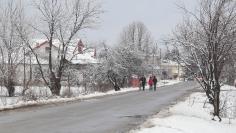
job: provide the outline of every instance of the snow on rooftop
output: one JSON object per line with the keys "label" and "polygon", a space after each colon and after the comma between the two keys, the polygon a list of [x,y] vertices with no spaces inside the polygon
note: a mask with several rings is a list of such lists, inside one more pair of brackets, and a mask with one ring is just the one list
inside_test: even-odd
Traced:
{"label": "snow on rooftop", "polygon": [[[68,45],[67,56],[66,55],[67,60],[72,62],[72,64],[94,64],[98,63],[97,59],[94,58],[95,50],[96,49],[91,48],[87,48],[83,53],[79,53],[78,48],[78,42],[81,40],[79,39],[77,40],[72,40],[70,44]],[[47,41],[46,39],[33,39],[32,43],[32,47],[34,48]],[[61,43],[60,42],[58,39],[54,39],[56,40],[53,40],[53,45],[58,48],[60,48]],[[40,58],[40,62],[44,63],[42,64],[46,64],[49,62],[46,59],[42,58]],[[36,59],[33,59],[32,64],[37,64],[37,63]]]}
{"label": "snow on rooftop", "polygon": [[78,54],[70,61],[74,64],[94,64],[98,63],[98,60],[93,57],[94,56],[94,52],[87,52],[82,54]]}
{"label": "snow on rooftop", "polygon": [[[34,48],[38,46],[43,43],[49,41],[46,39],[33,39],[31,43],[32,48]],[[59,48],[61,43],[60,42],[58,39],[54,39],[53,41],[53,45],[58,48]]]}
{"label": "snow on rooftop", "polygon": [[178,63],[174,61],[168,60],[163,60],[162,63],[162,65],[166,65],[164,64],[169,65],[178,65]]}
{"label": "snow on rooftop", "polygon": [[[162,60],[162,65],[166,65],[169,66],[167,65],[172,66],[178,66],[180,64],[178,62],[170,60]],[[181,66],[185,66],[185,63],[180,63]]]}

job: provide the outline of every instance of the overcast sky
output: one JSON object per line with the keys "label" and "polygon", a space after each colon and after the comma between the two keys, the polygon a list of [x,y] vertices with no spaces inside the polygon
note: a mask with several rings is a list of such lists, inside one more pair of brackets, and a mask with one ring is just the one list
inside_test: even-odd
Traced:
{"label": "overcast sky", "polygon": [[[123,28],[134,21],[140,21],[144,23],[151,32],[153,37],[158,41],[169,34],[170,34],[173,29],[178,23],[182,21],[183,11],[176,6],[184,4],[188,9],[190,9],[196,6],[197,0],[100,0],[102,3],[103,9],[106,13],[102,14],[100,26],[95,29],[85,31],[80,35],[82,39],[91,42],[97,41],[101,41],[105,40],[109,44],[111,45],[116,43]],[[31,0],[23,0],[27,3],[32,2]],[[0,2],[5,2],[9,0],[0,0]],[[26,10],[29,11],[30,14],[30,10]]]}
{"label": "overcast sky", "polygon": [[102,16],[102,22],[99,27],[95,30],[90,30],[85,33],[86,39],[93,41],[100,40],[105,40],[109,43],[113,43],[117,42],[118,37],[124,26],[125,26],[134,21],[142,21],[148,28],[151,32],[153,36],[156,40],[159,40],[170,33],[177,23],[178,24],[182,20],[182,16],[183,12],[178,8],[176,4],[184,4],[187,8],[192,8],[196,6],[196,0],[103,0],[103,8],[106,12]]}

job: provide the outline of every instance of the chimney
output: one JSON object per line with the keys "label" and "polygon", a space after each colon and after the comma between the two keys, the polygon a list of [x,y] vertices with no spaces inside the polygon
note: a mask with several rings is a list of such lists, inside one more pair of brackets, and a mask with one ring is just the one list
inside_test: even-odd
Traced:
{"label": "chimney", "polygon": [[78,47],[78,52],[82,54],[83,52],[84,45],[82,41],[80,39],[77,45]]}
{"label": "chimney", "polygon": [[94,57],[95,59],[97,55],[96,48],[94,48]]}

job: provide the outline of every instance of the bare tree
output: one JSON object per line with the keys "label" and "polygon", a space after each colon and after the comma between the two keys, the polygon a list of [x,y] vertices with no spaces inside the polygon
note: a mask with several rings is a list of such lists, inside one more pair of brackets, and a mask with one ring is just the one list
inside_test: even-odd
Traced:
{"label": "bare tree", "polygon": [[115,91],[119,91],[121,87],[123,87],[128,84],[128,79],[130,79],[132,75],[141,75],[145,73],[146,75],[146,69],[148,69],[141,64],[143,64],[143,60],[142,55],[143,57],[143,52],[134,51],[133,49],[128,46],[119,47],[121,46],[111,47],[107,46],[104,42],[103,45],[98,55],[99,64],[90,68],[90,70],[87,70],[87,76],[84,78],[91,78],[92,81],[97,85],[105,86],[109,86],[109,85],[113,87]]}
{"label": "bare tree", "polygon": [[7,89],[10,97],[14,96],[14,94],[15,88],[14,88],[16,81],[16,73],[17,67],[22,60],[23,54],[23,44],[21,40],[16,31],[16,27],[15,23],[17,23],[19,19],[18,20],[18,16],[22,13],[21,3],[13,2],[15,1],[11,0],[7,2],[7,3],[0,11],[0,64],[1,80],[3,80],[3,84]]}
{"label": "bare tree", "polygon": [[[36,8],[40,15],[40,20],[37,21],[38,25],[31,25],[33,29],[42,35],[46,38],[49,44],[48,60],[49,62],[48,68],[49,72],[49,79],[47,79],[41,65],[40,64],[37,53],[33,49],[29,42],[29,38],[27,38],[25,33],[26,29],[21,28],[25,26],[19,26],[18,31],[21,35],[24,41],[31,50],[33,54],[36,58],[39,65],[40,72],[43,79],[45,83],[51,90],[53,95],[60,95],[61,83],[61,79],[65,69],[67,63],[70,56],[69,46],[77,44],[72,42],[74,39],[78,39],[78,34],[81,30],[91,28],[97,24],[99,19],[99,15],[102,13],[101,6],[97,1],[93,0],[41,0],[34,3]],[[56,62],[54,59],[53,61],[52,53],[53,43],[56,39],[59,41],[59,45]]]}
{"label": "bare tree", "polygon": [[218,117],[221,122],[220,113],[220,103],[221,79],[222,71],[226,63],[230,58],[233,53],[233,49],[235,49],[236,39],[236,2],[232,0],[201,0],[200,5],[196,13],[191,12],[185,8],[181,7],[189,15],[182,24],[178,25],[177,29],[174,33],[174,37],[172,43],[182,51],[185,51],[180,53],[178,58],[181,63],[185,63],[185,67],[194,74],[197,80],[205,91],[210,103],[213,105],[214,109],[213,115]]}
{"label": "bare tree", "polygon": [[97,65],[92,67],[91,72],[93,72],[88,75],[91,75],[93,81],[100,85],[107,87],[109,85],[111,85],[114,89],[115,91],[119,91],[120,89],[120,83],[119,83],[121,75],[121,70],[126,68],[122,68],[121,64],[119,63],[117,59],[118,53],[116,50],[110,47],[108,47],[104,42],[103,44],[103,48],[99,55],[99,59],[98,57],[100,63]]}
{"label": "bare tree", "polygon": [[141,22],[134,22],[124,28],[123,32],[121,33],[120,40],[120,44],[127,46],[131,47],[130,48],[145,52],[146,53],[150,52],[149,49],[153,43],[153,38],[152,38],[150,33],[145,25]]}
{"label": "bare tree", "polygon": [[[156,47],[154,43],[154,40],[146,26],[141,22],[133,22],[123,29],[123,30],[120,35],[120,40],[118,44],[117,49],[119,52],[119,56],[124,58],[120,60],[122,65],[128,70],[126,73],[128,77],[134,74],[140,75],[147,74],[148,70],[149,72],[153,71],[151,67],[150,62],[153,62],[151,55],[155,55],[151,53],[154,53],[158,51],[153,51],[156,49],[150,49]],[[134,69],[135,67],[136,71],[135,73]],[[142,72],[139,71],[142,70]]]}

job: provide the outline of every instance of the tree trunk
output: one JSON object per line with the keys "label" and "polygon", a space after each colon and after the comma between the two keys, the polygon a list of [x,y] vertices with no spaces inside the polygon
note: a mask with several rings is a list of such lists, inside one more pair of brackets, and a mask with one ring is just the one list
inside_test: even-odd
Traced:
{"label": "tree trunk", "polygon": [[9,97],[13,97],[14,95],[15,90],[14,86],[9,86],[8,89]]}
{"label": "tree trunk", "polygon": [[108,78],[113,86],[115,91],[120,91],[120,88],[115,77],[113,77],[113,79],[108,76]]}
{"label": "tree trunk", "polygon": [[114,86],[115,91],[120,91],[120,88],[118,84],[116,78],[114,81],[113,87]]}
{"label": "tree trunk", "polygon": [[213,104],[214,102],[214,97],[212,97],[211,86],[207,84],[205,84],[205,91],[206,95],[208,98],[210,104]]}
{"label": "tree trunk", "polygon": [[7,80],[9,81],[5,83],[5,87],[7,88],[9,97],[13,97],[15,93],[15,89],[13,81],[9,80]]}
{"label": "tree trunk", "polygon": [[60,95],[61,85],[60,78],[54,76],[56,75],[52,74],[51,73],[50,80],[50,89],[52,93],[52,95],[60,96],[58,95]]}
{"label": "tree trunk", "polygon": [[220,114],[220,86],[221,85],[217,84],[214,89],[214,104],[213,102],[214,111],[213,115],[218,117],[219,119],[219,121],[221,121]]}

